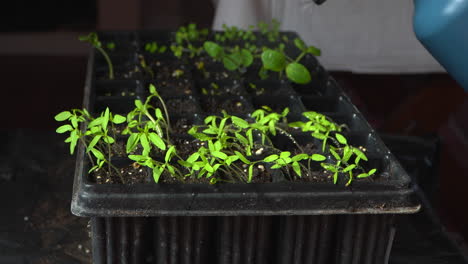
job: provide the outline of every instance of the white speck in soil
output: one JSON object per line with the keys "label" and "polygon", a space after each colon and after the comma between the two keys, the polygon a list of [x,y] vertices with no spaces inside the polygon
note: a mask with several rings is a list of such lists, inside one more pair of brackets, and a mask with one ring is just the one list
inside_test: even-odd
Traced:
{"label": "white speck in soil", "polygon": [[90,250],[89,249],[85,249],[85,253],[88,254],[90,253]]}
{"label": "white speck in soil", "polygon": [[260,171],[264,171],[265,169],[265,167],[264,166],[260,164],[260,165],[257,166]]}
{"label": "white speck in soil", "polygon": [[28,221],[29,219],[28,215],[27,217],[26,215],[24,218],[24,221]]}
{"label": "white speck in soil", "polygon": [[78,246],[79,251],[80,250],[84,247],[80,244]]}
{"label": "white speck in soil", "polygon": [[260,148],[254,153],[257,155],[259,155],[263,153],[264,148]]}

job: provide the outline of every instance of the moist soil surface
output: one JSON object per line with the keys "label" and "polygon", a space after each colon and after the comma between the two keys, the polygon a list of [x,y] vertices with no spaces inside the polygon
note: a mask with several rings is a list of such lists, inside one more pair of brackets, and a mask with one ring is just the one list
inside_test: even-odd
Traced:
{"label": "moist soil surface", "polygon": [[287,96],[295,94],[294,90],[285,85],[280,85],[270,86],[267,84],[258,84],[252,85],[248,83],[247,82],[246,88],[248,93],[257,96],[265,95],[282,96]]}
{"label": "moist soil surface", "polygon": [[[165,102],[168,111],[170,116],[176,114],[191,114],[195,113],[199,111],[197,106],[194,100],[187,98],[179,97],[181,98],[174,98],[166,99]],[[156,107],[160,107],[162,110],[160,102],[159,104],[159,101],[154,101],[152,102],[156,102]],[[154,100],[157,100],[155,97]]]}
{"label": "moist soil surface", "polygon": [[244,95],[245,94],[245,90],[244,89],[240,83],[224,83],[220,84],[214,83],[209,83],[211,84],[207,84],[200,86],[200,90],[199,93],[203,95],[214,96],[223,96],[227,95],[236,96]]}
{"label": "moist soil surface", "polygon": [[197,74],[200,79],[208,79],[218,81],[230,79],[237,79],[239,78],[235,72],[233,72],[225,70],[217,71],[212,71],[209,70],[205,71],[198,71]]}
{"label": "moist soil surface", "polygon": [[151,68],[152,68],[155,74],[156,79],[163,80],[170,80],[179,78],[182,79],[189,79],[190,77],[190,69],[184,65],[180,63],[172,61],[173,62],[165,61],[160,61],[158,60],[151,64]]}
{"label": "moist soil surface", "polygon": [[[138,79],[141,75],[142,74],[140,69],[139,68],[135,66],[133,69],[133,67],[119,68],[114,68],[114,80],[133,79]],[[109,80],[109,74],[107,68],[105,70],[101,70],[96,72],[96,79],[99,80]]]}
{"label": "moist soil surface", "polygon": [[186,134],[189,129],[193,126],[193,122],[191,118],[185,117],[178,117],[177,119],[169,120],[171,121],[171,125],[172,133],[175,134]]}
{"label": "moist soil surface", "polygon": [[101,184],[114,184],[118,183],[119,184],[123,183],[123,179],[125,184],[131,184],[144,183],[149,182],[150,177],[149,171],[144,167],[136,163],[131,164],[123,167],[118,167],[120,176],[114,171],[113,173],[109,173],[108,168],[102,168],[98,170],[91,174],[91,176],[96,183]]}
{"label": "moist soil surface", "polygon": [[176,79],[172,80],[165,80],[161,81],[157,80],[154,82],[156,87],[157,87],[159,94],[163,97],[175,96],[192,95],[193,93],[193,84],[187,79]]}
{"label": "moist soil surface", "polygon": [[110,90],[97,91],[97,96],[108,97],[132,97],[136,96],[136,92],[133,90],[123,89],[119,89],[121,90],[114,90],[116,91]]}
{"label": "moist soil surface", "polygon": [[228,113],[233,115],[240,114],[245,114],[249,112],[249,110],[245,102],[242,100],[231,98],[223,100],[221,98],[213,97],[209,97],[202,100],[202,107],[205,112],[210,113],[221,113],[222,110],[224,110]]}

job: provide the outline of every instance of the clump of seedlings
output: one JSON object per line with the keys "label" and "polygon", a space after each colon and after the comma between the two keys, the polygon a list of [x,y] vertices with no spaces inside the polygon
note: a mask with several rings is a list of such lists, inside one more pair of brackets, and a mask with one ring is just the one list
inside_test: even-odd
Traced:
{"label": "clump of seedlings", "polygon": [[176,57],[181,58],[184,53],[188,53],[190,58],[192,58],[198,55],[202,52],[202,48],[199,43],[207,37],[209,32],[208,29],[198,29],[196,24],[192,23],[187,26],[183,26],[178,29],[175,34],[175,43],[170,46],[171,50]]}
{"label": "clump of seedlings", "polygon": [[153,54],[159,53],[163,53],[166,52],[167,48],[167,46],[163,45],[157,45],[159,44],[155,41],[153,41],[145,44],[144,49],[147,52]]}
{"label": "clump of seedlings", "polygon": [[[273,21],[271,27],[265,23],[259,23],[260,32],[271,42],[279,42],[278,47],[274,48],[263,47],[259,48],[254,44],[247,42],[250,40],[255,40],[250,28],[246,32],[236,27],[225,27],[224,33],[218,33],[214,38],[219,42],[210,41],[206,41],[203,46],[206,53],[216,61],[222,62],[226,69],[232,71],[239,70],[243,73],[253,63],[255,58],[260,58],[262,65],[259,72],[259,76],[263,79],[268,78],[268,71],[277,72],[281,76],[285,73],[287,78],[291,81],[300,84],[306,84],[310,82],[311,78],[309,70],[300,61],[305,55],[310,54],[317,56],[321,56],[321,51],[313,46],[307,46],[303,41],[298,38],[294,39],[294,43],[301,53],[295,58],[291,58],[285,51],[285,44],[281,42],[279,31],[279,21]],[[237,45],[233,46],[223,46],[224,40],[244,40],[244,46],[242,48]],[[289,41],[285,35],[286,41]]]}
{"label": "clump of seedlings", "polygon": [[[70,154],[73,154],[78,143],[84,144],[87,155],[91,163],[91,167],[88,172],[90,173],[102,169],[106,166],[108,173],[116,173],[124,184],[125,180],[122,176],[119,169],[113,165],[112,160],[113,155],[112,150],[112,146],[116,141],[116,130],[114,125],[123,124],[127,118],[117,114],[113,115],[107,107],[106,109],[99,117],[95,118],[85,109],[81,110],[77,109],[62,112],[55,116],[55,120],[60,122],[67,121],[70,123],[61,126],[55,131],[58,133],[69,133],[69,137],[64,141],[70,144]],[[81,127],[82,123],[86,127],[83,131]]]}
{"label": "clump of seedlings", "polygon": [[[135,100],[135,108],[125,116],[114,114],[108,108],[95,119],[88,111],[76,109],[62,112],[54,118],[58,121],[70,122],[57,128],[57,133],[67,133],[71,135],[64,141],[70,144],[70,153],[73,153],[78,142],[84,145],[91,164],[90,172],[104,169],[121,177],[121,182],[126,184],[126,179],[121,176],[119,170],[112,163],[112,146],[119,136],[127,136],[126,147],[127,158],[142,166],[149,168],[152,172],[154,181],[159,182],[162,174],[182,182],[188,179],[207,179],[210,183],[225,182],[242,182],[249,183],[255,180],[254,170],[269,168],[270,170],[280,169],[293,180],[308,176],[312,168],[310,163],[318,163],[328,173],[332,174],[333,182],[337,183],[339,175],[347,176],[349,185],[354,177],[363,178],[375,174],[376,168],[366,172],[361,165],[361,161],[368,161],[365,153],[360,149],[349,144],[342,131],[346,126],[336,124],[324,115],[314,112],[306,112],[302,114],[310,121],[304,122],[287,122],[287,116],[290,109],[286,108],[280,113],[273,112],[268,106],[251,112],[251,119],[245,119],[222,111],[222,116],[214,115],[205,117],[203,125],[194,125],[187,131],[199,144],[198,149],[184,158],[179,155],[178,146],[172,142],[170,119],[165,102],[159,94],[154,85],[149,85],[150,94],[145,101]],[[296,128],[323,142],[321,152],[306,153],[297,142],[293,133],[289,132],[288,128]],[[290,150],[277,148],[272,139],[278,135],[285,136],[300,152],[292,154]],[[156,98],[161,108],[151,105]],[[123,126],[125,129],[116,129],[116,125]],[[135,149],[142,149],[141,153],[135,153]],[[328,158],[326,153],[330,153],[333,158]],[[289,171],[293,171],[292,176]]]}

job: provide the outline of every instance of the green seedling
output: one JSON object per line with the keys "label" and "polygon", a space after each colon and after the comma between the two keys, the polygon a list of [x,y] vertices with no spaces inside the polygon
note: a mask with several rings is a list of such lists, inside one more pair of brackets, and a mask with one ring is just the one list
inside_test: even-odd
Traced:
{"label": "green seedling", "polygon": [[202,52],[203,48],[195,46],[195,42],[201,42],[205,39],[208,34],[208,29],[197,29],[196,24],[192,23],[187,26],[183,26],[178,29],[175,35],[175,44],[171,45],[170,48],[174,55],[179,58],[185,53],[188,53],[191,58],[198,55]]}
{"label": "green seedling", "polygon": [[116,44],[114,42],[110,42],[106,44],[106,48],[111,51],[114,51],[116,47]]}
{"label": "green seedling", "polygon": [[248,49],[242,48],[242,49],[237,46],[231,49],[226,49],[214,42],[210,41],[206,41],[203,46],[204,49],[208,55],[212,57],[215,61],[219,61],[223,63],[223,64],[226,69],[231,71],[238,70],[249,67],[253,62],[254,58],[252,53]]}
{"label": "green seedling", "polygon": [[159,46],[156,41],[152,41],[154,42],[149,42],[145,44],[144,48],[146,52],[148,52],[152,54],[160,53],[164,53],[167,49],[167,46],[163,45]]}
{"label": "green seedling", "polygon": [[[105,50],[104,50],[101,42],[99,41],[97,33],[93,32],[92,32],[85,36],[80,36],[78,40],[89,43],[100,52],[106,61],[108,65],[109,79],[114,79],[114,76],[113,65],[109,56]],[[109,50],[111,50],[115,48],[115,44],[110,46],[113,48]],[[110,42],[107,47],[109,48],[109,47]]]}
{"label": "green seedling", "polygon": [[153,80],[155,76],[153,69],[148,65],[144,56],[143,55],[139,55],[138,58],[139,59],[141,68],[150,75]]}
{"label": "green seedling", "polygon": [[219,95],[221,94],[219,87],[219,85],[215,83],[210,83],[210,87],[211,87],[209,90],[203,87],[201,90],[203,95],[212,95],[210,96]]}
{"label": "green seedling", "polygon": [[[321,166],[326,170],[333,173],[333,180],[335,184],[336,184],[339,173],[348,174],[348,178],[347,187],[352,181],[355,173],[358,169],[361,173],[356,177],[362,178],[368,177],[376,173],[376,169],[375,168],[365,172],[360,164],[361,160],[368,161],[367,157],[361,149],[355,147],[348,144],[348,140],[340,133],[335,133],[335,138],[339,143],[339,147],[330,146],[330,152],[336,160],[336,164],[325,163],[321,163]],[[354,156],[353,163],[351,161]]]}
{"label": "green seedling", "polygon": [[258,23],[257,27],[261,34],[265,36],[268,40],[268,41],[273,42],[278,40],[279,38],[279,34],[280,22],[278,21],[279,20],[273,19],[271,23],[272,24],[270,24],[263,22]]}
{"label": "green seedling", "polygon": [[[94,118],[85,110],[74,109],[71,111],[64,111],[55,116],[55,120],[61,122],[67,121],[70,123],[61,126],[55,131],[58,133],[69,133],[69,137],[64,141],[70,144],[70,153],[73,154],[78,142],[81,142],[85,147],[92,166],[89,172],[92,172],[102,168],[106,163],[109,172],[113,171],[119,175],[124,184],[125,180],[118,169],[112,165],[112,154],[111,147],[115,142],[116,137],[114,124],[121,124],[125,122],[125,117],[110,112],[109,108],[107,108],[99,117]],[[81,131],[80,124],[84,124],[84,130]]]}

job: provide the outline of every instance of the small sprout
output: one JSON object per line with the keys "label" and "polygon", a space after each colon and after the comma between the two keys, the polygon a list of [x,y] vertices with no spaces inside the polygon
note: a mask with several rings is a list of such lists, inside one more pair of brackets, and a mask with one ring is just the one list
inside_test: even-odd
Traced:
{"label": "small sprout", "polygon": [[114,42],[109,42],[108,44],[107,42],[106,48],[111,51],[115,50],[116,46]]}
{"label": "small sprout", "polygon": [[180,69],[176,69],[172,74],[172,77],[179,78],[183,76],[184,75],[184,71]]}

